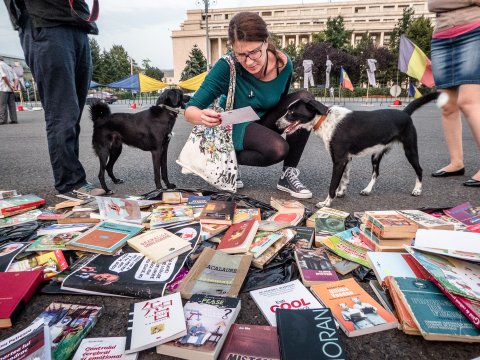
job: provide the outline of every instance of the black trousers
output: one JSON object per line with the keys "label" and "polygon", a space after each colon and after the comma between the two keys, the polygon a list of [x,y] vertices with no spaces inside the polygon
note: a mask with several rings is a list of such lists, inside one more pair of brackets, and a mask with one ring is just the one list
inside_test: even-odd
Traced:
{"label": "black trousers", "polygon": [[8,114],[10,115],[10,119],[11,123],[17,123],[17,117],[15,101],[14,92],[6,92],[0,91],[0,123],[6,124],[8,119]]}

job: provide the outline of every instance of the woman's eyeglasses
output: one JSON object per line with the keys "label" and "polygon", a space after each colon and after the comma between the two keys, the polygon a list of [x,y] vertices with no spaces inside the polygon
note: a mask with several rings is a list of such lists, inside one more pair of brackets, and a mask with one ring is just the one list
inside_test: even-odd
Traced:
{"label": "woman's eyeglasses", "polygon": [[258,60],[262,55],[262,48],[265,43],[264,41],[259,47],[255,49],[245,53],[235,53],[234,51],[234,56],[237,61],[240,62],[245,62],[248,57],[252,60]]}

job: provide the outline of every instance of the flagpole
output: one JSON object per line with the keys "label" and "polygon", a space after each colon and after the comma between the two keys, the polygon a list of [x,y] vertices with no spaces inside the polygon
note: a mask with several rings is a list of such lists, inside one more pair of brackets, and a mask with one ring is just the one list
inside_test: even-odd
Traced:
{"label": "flagpole", "polygon": [[369,94],[369,82],[367,79],[367,93],[366,100],[366,104],[368,104]]}

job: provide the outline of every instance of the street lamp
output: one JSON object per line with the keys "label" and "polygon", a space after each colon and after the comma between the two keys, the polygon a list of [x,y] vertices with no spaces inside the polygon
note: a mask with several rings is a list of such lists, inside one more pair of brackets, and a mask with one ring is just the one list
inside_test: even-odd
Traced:
{"label": "street lamp", "polygon": [[206,43],[207,63],[207,71],[210,67],[210,45],[209,36],[208,15],[209,5],[215,5],[216,4],[216,0],[196,0],[196,5],[199,6],[203,3],[204,7],[205,15],[205,19],[206,39]]}

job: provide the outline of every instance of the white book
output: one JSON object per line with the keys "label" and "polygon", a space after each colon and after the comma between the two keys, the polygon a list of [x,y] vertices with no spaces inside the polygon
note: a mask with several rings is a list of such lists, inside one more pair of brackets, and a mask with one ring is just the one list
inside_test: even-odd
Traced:
{"label": "white book", "polygon": [[183,336],[187,334],[186,323],[181,298],[179,292],[169,295],[132,304],[130,308],[129,314],[125,352],[128,354],[148,349]]}
{"label": "white book", "polygon": [[316,309],[324,307],[308,289],[298,280],[299,279],[286,283],[251,291],[250,294],[252,298],[260,309],[271,326],[277,326],[275,312],[277,308],[288,309]]}
{"label": "white book", "polygon": [[125,354],[126,337],[101,337],[99,338],[87,338],[83,339],[76,352],[72,360],[88,360],[107,359],[136,360],[138,356],[138,353],[130,354]]}
{"label": "white book", "polygon": [[80,232],[95,225],[91,223],[74,223],[72,224],[52,224],[37,230],[37,235],[58,234],[65,234],[75,232]]}
{"label": "white book", "polygon": [[141,224],[143,219],[141,212],[140,207],[137,201],[127,199],[111,197],[95,197],[98,205],[101,219],[110,220],[124,221],[134,223]]}
{"label": "white book", "polygon": [[403,277],[417,277],[417,276],[412,269],[405,259],[406,253],[388,252],[367,252],[367,260],[370,264],[378,280],[381,284],[386,276]]}

